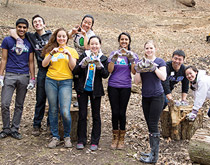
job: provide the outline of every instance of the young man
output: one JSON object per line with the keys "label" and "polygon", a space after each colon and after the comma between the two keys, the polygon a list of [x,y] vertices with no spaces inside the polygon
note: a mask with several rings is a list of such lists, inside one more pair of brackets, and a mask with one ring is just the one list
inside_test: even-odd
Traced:
{"label": "young man", "polygon": [[[24,37],[28,29],[28,23],[26,19],[21,18],[16,21],[16,29],[18,37],[24,41],[24,43],[21,47],[21,50],[16,47],[16,40],[11,37],[5,37],[1,45],[2,49],[2,56],[0,68],[0,85],[2,86],[1,97],[1,109],[3,125],[3,130],[0,134],[0,138],[4,138],[10,135],[14,138],[19,139],[17,140],[23,139],[21,135],[18,131],[20,124],[23,108],[25,97],[28,89],[32,89],[35,85],[35,77],[34,58],[31,45],[29,41]],[[12,95],[16,89],[15,107],[13,119],[10,125],[10,104],[12,99]],[[29,72],[30,70],[31,79],[29,84]],[[7,70],[4,77],[3,75],[5,68]]]}
{"label": "young man", "polygon": [[[46,31],[45,30],[45,22],[43,18],[39,15],[35,15],[32,19],[32,24],[34,28],[37,31],[34,33],[29,33],[31,32],[26,33],[26,36],[32,45],[35,55],[37,62],[38,67],[37,82],[36,95],[36,99],[35,112],[33,122],[33,128],[32,135],[37,136],[41,135],[40,134],[41,123],[44,116],[46,100],[45,85],[45,79],[48,68],[46,67],[47,68],[42,67],[42,62],[43,58],[41,57],[41,53],[43,48],[48,42],[48,41],[52,34],[50,30]],[[15,29],[10,30],[10,31],[11,36],[17,39],[17,43],[22,43],[21,41],[16,34],[16,33]],[[49,125],[49,120],[47,123],[48,127]]]}
{"label": "young man", "polygon": [[185,55],[184,51],[180,50],[176,50],[175,52],[174,50],[172,57],[172,61],[170,61],[166,63],[167,75],[167,79],[164,81],[162,83],[164,89],[165,97],[166,95],[165,103],[163,109],[167,106],[168,100],[173,100],[172,94],[172,90],[174,89],[175,84],[178,84],[176,83],[181,82],[182,84],[182,94],[181,96],[182,100],[180,104],[185,105],[187,104],[186,99],[189,88],[189,82],[186,77],[184,72],[185,68],[185,66],[183,65],[185,57]]}

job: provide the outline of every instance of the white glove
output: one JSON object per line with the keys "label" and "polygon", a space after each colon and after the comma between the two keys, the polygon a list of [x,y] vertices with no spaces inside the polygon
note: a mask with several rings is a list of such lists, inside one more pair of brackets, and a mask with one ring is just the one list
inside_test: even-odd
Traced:
{"label": "white glove", "polygon": [[31,90],[35,87],[36,81],[37,80],[31,79],[29,82],[28,87],[27,85],[27,89]]}
{"label": "white glove", "polygon": [[24,47],[24,42],[21,38],[17,38],[16,43],[16,49],[15,50],[17,55],[21,55],[23,51],[25,46]]}
{"label": "white glove", "polygon": [[3,88],[4,84],[4,76],[0,76],[0,86],[2,86]]}
{"label": "white glove", "polygon": [[187,113],[186,119],[190,121],[194,121],[196,119],[198,111],[193,109],[192,112],[191,111],[188,115]]}
{"label": "white glove", "polygon": [[97,68],[98,69],[102,69],[100,68],[104,67],[99,58],[95,56],[94,57],[93,61]]}
{"label": "white glove", "polygon": [[88,57],[83,58],[81,62],[78,64],[83,68],[84,68],[92,61],[90,57],[86,56]]}

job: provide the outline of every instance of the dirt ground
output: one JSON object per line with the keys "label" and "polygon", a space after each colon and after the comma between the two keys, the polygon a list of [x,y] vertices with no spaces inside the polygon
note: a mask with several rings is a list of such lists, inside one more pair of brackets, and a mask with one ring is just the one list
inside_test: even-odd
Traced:
{"label": "dirt ground", "polygon": [[[122,31],[130,32],[132,39],[131,47],[141,58],[143,54],[143,46],[146,41],[150,39],[155,40],[157,49],[157,55],[165,60],[169,60],[173,51],[179,48],[185,51],[187,57],[185,63],[195,65],[200,69],[206,69],[209,73],[209,59],[210,45],[205,41],[207,36],[210,32],[210,5],[209,0],[199,0],[194,8],[190,8],[182,5],[172,0],[132,0],[128,1],[122,0],[95,0],[91,1],[85,0],[46,0],[46,4],[36,0],[10,0],[8,8],[4,6],[6,0],[0,0],[0,44],[4,37],[8,35],[8,30],[15,27],[15,21],[22,16],[31,22],[32,15],[39,14],[44,17],[47,25],[46,29],[55,30],[56,28],[63,27],[69,30],[74,26],[80,23],[81,19],[86,14],[91,14],[95,17],[94,32],[102,38],[102,50],[107,57],[111,51],[117,49],[118,45],[117,38]],[[110,149],[111,137],[111,118],[110,107],[107,94],[103,97],[101,108],[102,132],[99,151],[93,153],[88,149],[89,145],[82,152],[75,149],[76,142],[73,143],[74,147],[70,149],[64,149],[62,144],[55,149],[49,149],[46,147],[50,139],[46,131],[46,116],[43,122],[43,130],[41,136],[35,137],[31,135],[35,101],[35,88],[31,91],[28,91],[25,102],[20,131],[24,138],[19,141],[9,137],[0,141],[0,164],[36,165],[41,164],[67,164],[84,165],[88,164],[99,165],[105,164],[110,165],[127,165],[142,164],[138,161],[141,151],[148,149],[148,133],[142,111],[141,102],[141,96],[136,93],[132,93],[127,112],[127,118],[126,149],[122,151]],[[175,165],[192,164],[187,149],[189,142],[188,140],[175,141],[170,139],[165,139],[161,137],[159,162],[156,164],[166,164]],[[205,112],[204,119],[204,128],[210,129],[210,121]],[[173,93],[175,98],[179,99],[180,86],[178,85]],[[204,112],[209,108],[209,102],[205,102],[204,107]],[[190,90],[189,95],[189,101],[192,105],[192,94]],[[11,112],[14,107],[14,98],[11,107]],[[107,79],[104,82],[106,90],[107,84]],[[2,121],[0,118],[0,127],[2,127]],[[29,31],[33,31],[31,24]],[[71,40],[68,45],[73,46]]]}

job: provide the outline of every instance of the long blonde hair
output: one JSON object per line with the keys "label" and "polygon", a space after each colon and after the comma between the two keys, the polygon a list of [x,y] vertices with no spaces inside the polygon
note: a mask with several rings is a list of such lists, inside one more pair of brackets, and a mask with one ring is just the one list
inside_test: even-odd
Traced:
{"label": "long blonde hair", "polygon": [[55,30],[53,34],[51,36],[48,43],[47,43],[43,49],[41,56],[44,57],[46,57],[44,56],[56,47],[59,47],[59,45],[57,41],[57,35],[59,31],[65,31],[67,36],[67,44],[69,39],[68,34],[68,33],[64,28],[60,28],[56,30]]}

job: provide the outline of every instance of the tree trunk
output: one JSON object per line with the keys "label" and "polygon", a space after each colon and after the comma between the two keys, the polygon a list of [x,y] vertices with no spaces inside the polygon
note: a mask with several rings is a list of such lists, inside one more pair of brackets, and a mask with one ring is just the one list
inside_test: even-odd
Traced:
{"label": "tree trunk", "polygon": [[192,161],[200,164],[209,165],[210,163],[210,130],[204,129],[198,129],[191,139],[189,144],[189,148],[188,149],[189,155]]}
{"label": "tree trunk", "polygon": [[197,129],[203,127],[203,114],[200,110],[198,113],[197,117],[194,122],[191,122],[185,119],[186,115],[187,114],[191,112],[192,108],[192,106],[176,106],[173,104],[169,104],[168,108],[164,109],[163,111],[160,119],[161,123],[161,133],[163,137],[171,137],[171,139],[177,140],[186,139],[190,139],[194,134]]}

